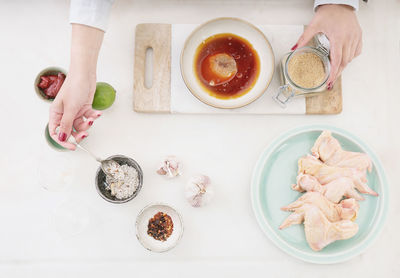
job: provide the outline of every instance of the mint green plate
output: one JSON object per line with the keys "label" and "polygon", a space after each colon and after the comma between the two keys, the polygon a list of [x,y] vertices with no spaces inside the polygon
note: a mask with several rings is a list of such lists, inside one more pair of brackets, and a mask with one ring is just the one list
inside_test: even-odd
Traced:
{"label": "mint green plate", "polygon": [[[377,237],[383,226],[388,211],[388,188],[386,176],[379,160],[368,146],[349,132],[330,126],[306,126],[291,130],[278,137],[261,155],[254,169],[251,187],[251,201],[256,218],[262,230],[280,249],[297,258],[312,263],[324,264],[339,263],[350,259],[362,253]],[[296,181],[298,159],[309,152],[315,141],[323,130],[330,130],[335,138],[337,138],[345,150],[363,152],[368,154],[373,162],[373,171],[367,175],[369,186],[378,193],[378,197],[363,194],[365,200],[360,202],[360,209],[356,222],[359,226],[359,231],[355,236],[347,240],[336,241],[318,252],[313,251],[306,242],[303,225],[295,225],[280,231],[279,226],[290,213],[279,210],[281,207],[294,201],[302,194],[292,190],[290,186]]]}

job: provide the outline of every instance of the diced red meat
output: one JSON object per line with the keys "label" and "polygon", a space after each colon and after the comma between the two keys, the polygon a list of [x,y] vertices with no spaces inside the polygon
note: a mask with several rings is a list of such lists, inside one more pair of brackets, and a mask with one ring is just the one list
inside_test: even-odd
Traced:
{"label": "diced red meat", "polygon": [[39,88],[44,89],[48,88],[50,85],[50,80],[47,76],[43,76],[39,78],[41,79],[39,84],[38,85]]}
{"label": "diced red meat", "polygon": [[57,75],[52,75],[40,76],[41,80],[38,86],[43,92],[46,96],[47,97],[52,99],[56,97],[64,81],[66,76],[62,73],[58,73]]}

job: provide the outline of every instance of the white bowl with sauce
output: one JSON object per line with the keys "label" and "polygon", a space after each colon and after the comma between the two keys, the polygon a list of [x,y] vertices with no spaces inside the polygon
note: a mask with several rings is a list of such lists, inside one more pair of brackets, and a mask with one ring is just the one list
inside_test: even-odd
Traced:
{"label": "white bowl with sauce", "polygon": [[[272,48],[266,36],[255,26],[245,21],[235,18],[217,18],[201,25],[193,31],[186,41],[181,54],[181,59],[180,63],[182,76],[186,85],[193,95],[201,101],[211,106],[218,108],[238,108],[246,105],[258,99],[267,89],[274,73],[275,61]],[[258,56],[258,76],[253,75],[253,81],[248,85],[239,88],[245,88],[242,92],[232,96],[227,95],[222,97],[208,89],[204,79],[197,73],[199,66],[197,62],[199,50],[201,45],[208,42],[211,37],[217,37],[222,34],[231,34],[235,37],[240,39],[252,48],[252,52]],[[233,85],[230,80],[226,85],[229,86]],[[239,70],[235,76],[241,76]],[[235,58],[236,62],[240,61]],[[232,82],[239,82],[234,80]]]}

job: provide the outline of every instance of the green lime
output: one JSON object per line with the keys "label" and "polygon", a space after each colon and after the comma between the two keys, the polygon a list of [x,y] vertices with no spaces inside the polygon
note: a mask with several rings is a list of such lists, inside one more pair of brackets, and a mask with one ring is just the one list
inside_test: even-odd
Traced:
{"label": "green lime", "polygon": [[97,82],[96,87],[96,89],[92,105],[93,109],[99,110],[103,110],[108,108],[114,103],[116,95],[116,91],[115,90],[110,84],[103,82]]}

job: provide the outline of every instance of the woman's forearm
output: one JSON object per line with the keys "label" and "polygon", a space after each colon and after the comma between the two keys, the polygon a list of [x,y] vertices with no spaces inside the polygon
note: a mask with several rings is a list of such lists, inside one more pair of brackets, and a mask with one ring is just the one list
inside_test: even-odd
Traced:
{"label": "woman's forearm", "polygon": [[92,27],[84,25],[78,24],[72,24],[71,52],[70,64],[69,73],[74,78],[80,76],[73,76],[76,74],[86,75],[85,77],[95,78],[96,74],[96,70],[98,57],[102,42],[103,41],[104,33],[102,30]]}
{"label": "woman's forearm", "polygon": [[[78,141],[88,136],[87,130],[92,125],[94,120],[99,117],[101,113],[92,109],[92,103],[96,87],[96,70],[98,57],[104,34],[102,30],[79,24],[72,24],[71,52],[70,65],[67,76],[60,90],[52,104],[50,109],[49,120],[49,132],[53,139],[57,140],[65,147],[71,149],[75,149],[75,145],[66,141],[73,132],[73,127]],[[55,130],[60,127],[58,134]]]}

